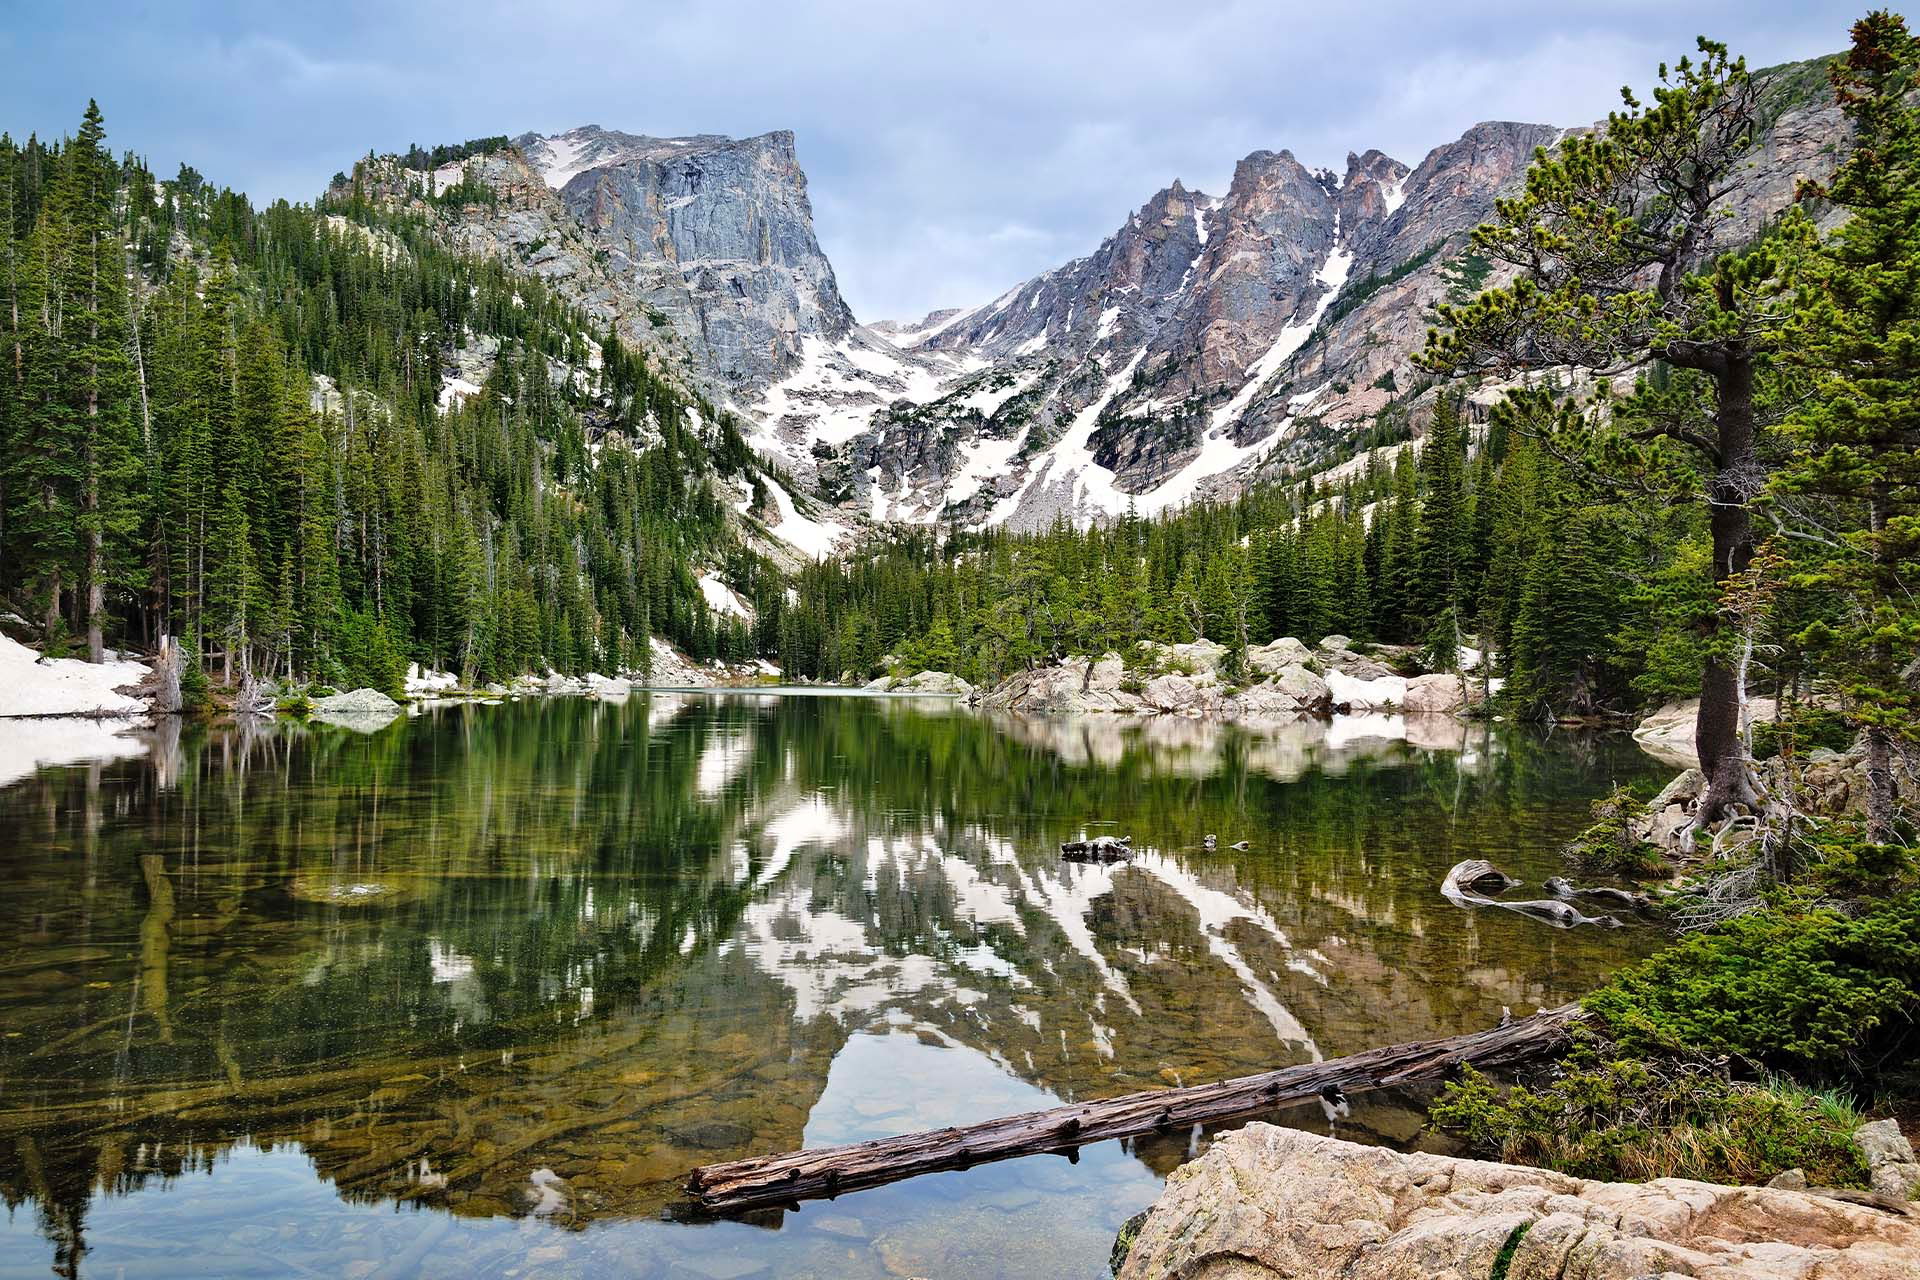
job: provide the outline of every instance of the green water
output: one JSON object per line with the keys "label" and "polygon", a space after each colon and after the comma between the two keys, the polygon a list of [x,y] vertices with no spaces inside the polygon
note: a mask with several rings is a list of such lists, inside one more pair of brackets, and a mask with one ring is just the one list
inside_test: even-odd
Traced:
{"label": "green water", "polygon": [[[1177,720],[989,720],[941,703],[731,694],[440,707],[368,733],[326,726],[165,733],[143,757],[42,771],[0,792],[0,1143],[0,1276],[344,1276],[1103,1276],[1111,1234],[1208,1135],[1185,1132],[937,1175],[739,1223],[688,1224],[672,1216],[684,1174],[705,1162],[939,1126],[1070,1100],[1219,1078],[1408,1038],[1460,1032],[1570,998],[1659,941],[1648,929],[1557,931],[1507,912],[1468,913],[1442,900],[1436,884],[1453,861],[1480,855],[1537,884],[1608,784],[1661,772],[1621,738],[1559,737],[1372,717],[1254,732]],[[1418,1140],[1417,1098],[1385,1095],[1358,1106],[1343,1135],[1403,1146]],[[1131,833],[1141,856],[1119,869],[1061,864],[1056,844],[1084,832]],[[1316,1109],[1277,1118],[1323,1127]]]}

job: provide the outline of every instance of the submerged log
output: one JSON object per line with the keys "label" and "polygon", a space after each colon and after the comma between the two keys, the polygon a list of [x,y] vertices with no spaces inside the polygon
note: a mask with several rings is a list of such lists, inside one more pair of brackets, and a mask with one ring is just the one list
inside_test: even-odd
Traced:
{"label": "submerged log", "polygon": [[1487,894],[1496,894],[1522,883],[1497,869],[1489,862],[1482,859],[1471,859],[1455,864],[1445,878],[1444,885],[1453,887],[1465,892],[1475,892]]}
{"label": "submerged log", "polygon": [[1098,836],[1083,840],[1063,842],[1060,847],[1063,860],[1079,862],[1115,862],[1129,860],[1133,855],[1130,836]]}
{"label": "submerged log", "polygon": [[1039,1153],[1062,1152],[1075,1159],[1080,1146],[1162,1130],[1242,1117],[1314,1100],[1331,1084],[1350,1094],[1444,1077],[1462,1066],[1499,1067],[1536,1059],[1565,1042],[1568,1027],[1583,1016],[1571,1003],[1487,1030],[1433,1040],[1395,1044],[1328,1061],[1306,1063],[1211,1084],[1144,1092],[1021,1114],[971,1125],[703,1166],[693,1171],[687,1182],[692,1215],[715,1216],[841,1194],[928,1173]]}

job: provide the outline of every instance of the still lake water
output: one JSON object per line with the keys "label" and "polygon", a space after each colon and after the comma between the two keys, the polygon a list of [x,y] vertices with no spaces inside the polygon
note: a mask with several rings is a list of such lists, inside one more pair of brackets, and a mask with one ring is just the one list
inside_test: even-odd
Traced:
{"label": "still lake water", "polygon": [[[1073,1100],[1231,1076],[1393,1041],[1469,1030],[1571,998],[1659,942],[1649,929],[1558,931],[1506,912],[1463,912],[1436,892],[1451,863],[1480,855],[1537,885],[1605,787],[1665,773],[1625,740],[1365,717],[1257,731],[1178,720],[992,720],[939,702],[722,694],[438,707],[369,733],[328,726],[170,732],[145,757],[43,771],[0,791],[0,1221],[0,1275],[105,1277],[1103,1277],[1112,1234],[1209,1135],[1186,1132],[936,1175],[734,1224],[674,1221],[679,1182],[700,1163],[958,1123]],[[1359,1103],[1342,1136],[1406,1146],[1418,1140],[1418,1098],[1385,1094]],[[1084,832],[1131,833],[1140,856],[1120,868],[1062,864],[1056,844]],[[1316,1107],[1274,1118],[1323,1128]]]}

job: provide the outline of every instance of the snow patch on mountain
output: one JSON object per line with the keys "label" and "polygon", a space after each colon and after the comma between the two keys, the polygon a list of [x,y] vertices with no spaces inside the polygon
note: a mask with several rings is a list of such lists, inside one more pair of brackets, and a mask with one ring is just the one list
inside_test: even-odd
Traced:
{"label": "snow patch on mountain", "polygon": [[990,526],[1002,524],[1019,510],[1038,484],[1040,492],[1061,490],[1068,506],[1076,513],[1089,505],[1102,514],[1124,511],[1127,498],[1113,487],[1114,472],[1098,464],[1089,445],[1102,413],[1120,391],[1129,384],[1146,351],[1143,347],[1116,373],[1108,378],[1100,395],[1077,414],[1065,435],[1030,465],[1026,479],[1014,493],[997,504],[985,523]]}
{"label": "snow patch on mountain", "polygon": [[982,360],[905,353],[872,330],[855,330],[837,344],[813,333],[801,336],[798,368],[771,386],[747,414],[758,426],[750,441],[758,448],[804,467],[811,465],[806,456],[815,443],[837,446],[867,431],[876,412],[900,400],[922,405],[938,397],[953,378],[982,367]]}
{"label": "snow patch on mountain", "polygon": [[716,612],[749,621],[753,618],[753,609],[713,573],[709,572],[699,576],[698,582],[708,607]]}
{"label": "snow patch on mountain", "polygon": [[778,521],[769,528],[774,535],[814,559],[822,559],[832,554],[849,531],[847,527],[836,522],[815,520],[801,513],[791,495],[776,481],[769,477],[764,480],[779,515]]}

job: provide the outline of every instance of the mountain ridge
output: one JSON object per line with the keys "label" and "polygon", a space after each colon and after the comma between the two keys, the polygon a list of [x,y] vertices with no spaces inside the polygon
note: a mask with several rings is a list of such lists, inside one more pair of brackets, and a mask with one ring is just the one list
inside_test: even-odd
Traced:
{"label": "mountain ridge", "polygon": [[[857,320],[817,239],[795,135],[653,137],[590,126],[513,138],[513,147],[408,182],[471,179],[501,194],[501,204],[464,203],[448,219],[456,244],[526,266],[742,421],[747,440],[806,493],[836,508],[834,546],[864,522],[1024,528],[1157,512],[1292,473],[1329,457],[1361,431],[1390,419],[1417,426],[1427,382],[1411,363],[1437,302],[1464,300],[1498,273],[1470,250],[1470,232],[1521,179],[1534,154],[1576,130],[1548,124],[1485,120],[1410,165],[1375,148],[1348,154],[1344,173],[1307,167],[1289,149],[1256,150],[1238,160],[1225,195],[1190,190],[1178,178],[1149,197],[1093,251],[1019,283],[984,305],[939,309],[916,321]],[[1841,125],[1837,109],[1809,98],[1784,101],[1754,153],[1752,185],[1728,205],[1744,227],[1786,204],[1799,173],[1821,174]],[[1773,70],[1786,86],[1804,83],[1806,63]]]}

